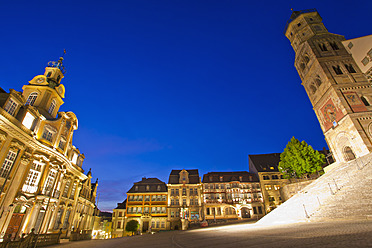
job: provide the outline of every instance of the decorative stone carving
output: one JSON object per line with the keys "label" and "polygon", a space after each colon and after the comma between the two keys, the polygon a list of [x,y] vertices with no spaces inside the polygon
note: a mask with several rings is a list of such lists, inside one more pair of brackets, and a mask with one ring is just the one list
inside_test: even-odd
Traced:
{"label": "decorative stone carving", "polygon": [[14,138],[11,142],[10,146],[10,150],[17,152],[18,150],[22,150],[25,149],[25,145],[19,141],[15,139]]}

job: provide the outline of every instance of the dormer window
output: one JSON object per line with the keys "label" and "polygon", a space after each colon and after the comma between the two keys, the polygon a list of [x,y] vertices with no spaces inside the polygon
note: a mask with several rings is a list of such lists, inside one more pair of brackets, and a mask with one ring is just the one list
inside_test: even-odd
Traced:
{"label": "dormer window", "polygon": [[138,186],[135,186],[135,191],[138,191]]}
{"label": "dormer window", "polygon": [[146,185],[146,191],[149,191],[150,187],[149,185]]}
{"label": "dormer window", "polygon": [[161,189],[160,185],[157,186],[157,191],[160,191]]}
{"label": "dormer window", "polygon": [[25,104],[26,105],[28,105],[33,106],[37,98],[38,94],[39,93],[34,92],[32,93],[28,96],[28,98]]}
{"label": "dormer window", "polygon": [[223,176],[220,176],[220,182],[224,181],[223,180]]}
{"label": "dormer window", "polygon": [[53,132],[47,129],[44,129],[44,131],[42,137],[44,139],[50,142],[52,142],[53,136]]}
{"label": "dormer window", "polygon": [[52,100],[52,101],[48,110],[49,115],[50,114],[53,114],[53,112],[56,106],[56,104],[55,100]]}
{"label": "dormer window", "polygon": [[7,112],[11,115],[13,116],[15,112],[15,111],[17,108],[18,104],[11,99],[9,99],[4,109]]}
{"label": "dormer window", "polygon": [[243,179],[243,177],[241,176],[239,176],[239,181],[242,181]]}

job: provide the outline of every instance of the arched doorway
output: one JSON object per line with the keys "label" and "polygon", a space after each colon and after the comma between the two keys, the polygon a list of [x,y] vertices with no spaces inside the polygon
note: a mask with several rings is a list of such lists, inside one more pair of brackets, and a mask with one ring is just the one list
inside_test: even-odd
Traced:
{"label": "arched doorway", "polygon": [[250,211],[247,207],[243,207],[242,209],[241,207],[241,214],[242,218],[251,218]]}
{"label": "arched doorway", "polygon": [[345,161],[350,161],[355,159],[356,157],[353,151],[349,146],[345,146],[343,150]]}

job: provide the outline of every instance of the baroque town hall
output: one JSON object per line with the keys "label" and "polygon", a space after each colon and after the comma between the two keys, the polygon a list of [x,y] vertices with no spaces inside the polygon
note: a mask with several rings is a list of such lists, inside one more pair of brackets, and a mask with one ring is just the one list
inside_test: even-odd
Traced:
{"label": "baroque town hall", "polygon": [[82,165],[85,157],[72,143],[73,133],[78,127],[78,120],[73,112],[58,112],[65,96],[65,88],[61,81],[66,73],[61,59],[49,62],[44,74],[35,76],[28,84],[22,87],[22,93],[11,88],[9,93],[0,88],[0,226],[1,238],[10,233],[13,237],[30,232],[33,227],[36,233],[57,232],[61,229],[67,236],[73,228],[87,231],[92,229],[96,194],[98,183],[91,183],[91,171],[85,174]]}

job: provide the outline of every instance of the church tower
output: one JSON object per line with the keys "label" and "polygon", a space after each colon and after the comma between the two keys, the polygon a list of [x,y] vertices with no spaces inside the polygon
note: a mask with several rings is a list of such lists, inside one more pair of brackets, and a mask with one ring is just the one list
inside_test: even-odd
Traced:
{"label": "church tower", "polygon": [[344,36],[328,32],[318,12],[314,9],[299,11],[293,11],[285,29],[285,35],[290,41],[295,53],[295,65],[312,105],[328,144],[337,162],[346,162],[365,155],[372,151],[372,105],[372,87],[354,61],[341,42],[345,40]]}

